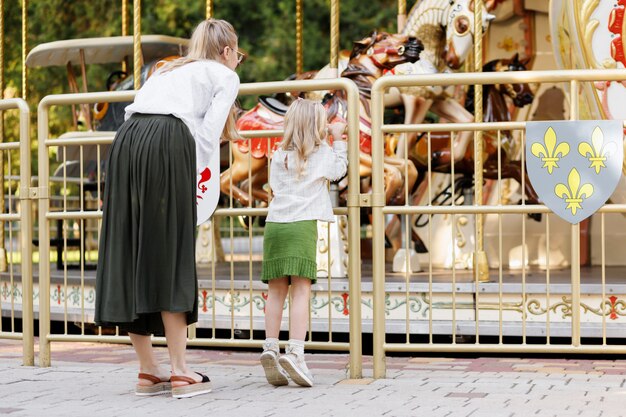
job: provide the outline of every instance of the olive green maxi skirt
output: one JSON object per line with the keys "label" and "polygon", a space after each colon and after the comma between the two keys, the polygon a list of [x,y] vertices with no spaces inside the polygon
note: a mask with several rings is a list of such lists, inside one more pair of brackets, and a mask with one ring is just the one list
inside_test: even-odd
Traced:
{"label": "olive green maxi skirt", "polygon": [[161,311],[186,313],[188,324],[196,323],[198,315],[198,294],[195,264],[196,178],[195,142],[186,125],[178,118],[166,115],[141,115],[135,114],[121,126],[112,144],[105,171],[106,179],[103,197],[103,216],[97,270],[95,322],[99,325],[117,325],[129,332],[139,334],[164,334]]}
{"label": "olive green maxi skirt", "polygon": [[297,276],[311,279],[312,283],[316,283],[317,277],[316,251],[317,239],[317,220],[307,220],[285,223],[267,222],[264,229],[263,258],[261,280],[265,283],[274,278]]}

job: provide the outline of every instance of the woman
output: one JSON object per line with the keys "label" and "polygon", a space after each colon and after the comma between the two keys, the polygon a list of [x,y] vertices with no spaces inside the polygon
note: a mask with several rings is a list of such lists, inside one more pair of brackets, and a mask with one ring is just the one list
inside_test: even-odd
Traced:
{"label": "woman", "polygon": [[[195,267],[196,185],[197,173],[207,166],[213,152],[218,152],[220,137],[232,139],[237,137],[233,104],[238,93],[239,79],[234,71],[244,56],[238,50],[238,38],[231,24],[223,20],[209,19],[199,24],[192,36],[187,55],[162,66],[137,93],[134,103],[126,108],[126,120],[117,133],[111,148],[107,164],[102,226],[98,260],[95,322],[99,325],[116,325],[128,332],[140,363],[139,379],[136,389],[136,395],[154,395],[171,392],[176,399],[210,392],[210,378],[188,369],[185,358],[187,326],[198,321],[198,293]],[[150,334],[166,335],[171,365],[171,374],[160,366],[153,353]]]}

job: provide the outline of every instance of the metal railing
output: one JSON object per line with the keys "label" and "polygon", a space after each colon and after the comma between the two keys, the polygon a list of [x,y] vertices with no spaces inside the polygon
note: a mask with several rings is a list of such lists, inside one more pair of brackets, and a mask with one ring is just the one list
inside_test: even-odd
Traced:
{"label": "metal railing", "polygon": [[[20,204],[19,213],[13,212],[11,197],[11,159],[9,154],[7,166],[8,170],[9,196],[8,213],[4,213],[4,206],[0,215],[0,223],[4,228],[4,222],[9,222],[9,242],[11,255],[8,259],[8,272],[0,280],[0,286],[8,290],[6,294],[9,301],[9,309],[11,330],[4,330],[0,320],[0,338],[23,339],[23,365],[34,366],[34,329],[33,304],[32,241],[32,213],[30,205],[32,195],[30,187],[30,110],[25,100],[18,98],[0,100],[0,111],[19,109],[19,142],[0,143],[0,151],[19,151],[20,170],[19,181],[19,200]],[[13,229],[12,222],[19,222],[19,242],[21,286],[21,308],[22,330],[21,334],[15,331],[16,308],[15,304],[19,291],[14,272]],[[0,295],[0,317],[5,308]]]}
{"label": "metal railing", "polygon": [[[600,209],[602,266],[601,270],[600,309],[581,304],[580,225],[570,225],[571,253],[571,268],[569,280],[559,294],[551,294],[554,276],[549,257],[554,246],[550,241],[553,217],[546,205],[525,203],[524,180],[522,176],[520,205],[503,205],[501,166],[502,130],[519,131],[523,143],[524,122],[412,124],[388,125],[383,122],[383,101],[386,91],[392,87],[445,86],[532,83],[563,83],[569,86],[570,97],[569,118],[575,121],[579,116],[579,90],[581,83],[599,81],[624,81],[626,74],[623,70],[581,70],[577,71],[537,71],[385,77],[378,79],[372,87],[372,128],[373,188],[372,201],[373,223],[373,296],[374,378],[385,378],[385,352],[512,352],[625,353],[626,345],[607,345],[607,331],[617,329],[608,327],[606,321],[611,312],[615,313],[615,300],[606,300],[605,229],[605,215],[609,213],[626,213],[626,204],[608,204]],[[482,201],[462,204],[438,205],[432,203],[433,192],[430,181],[427,188],[428,203],[424,205],[387,206],[385,202],[383,165],[384,133],[423,132],[431,156],[432,132],[451,132],[450,149],[457,133],[464,131],[496,131],[498,159],[497,199],[495,204],[482,205]],[[386,283],[387,277],[384,246],[385,215],[424,216],[428,218],[427,246],[431,248],[428,267],[420,276],[405,272],[404,292]],[[462,216],[466,219],[490,215],[498,216],[494,223],[497,231],[498,280],[491,284],[479,280],[479,272],[474,261],[473,272],[465,274],[461,281],[455,258],[458,238],[455,233],[456,219]],[[503,293],[503,287],[510,284],[503,282],[502,216],[520,215],[521,255],[520,283],[516,281],[517,296]],[[543,283],[529,281],[526,214],[541,213],[545,218],[545,270],[534,275],[546,275]],[[449,215],[449,233],[452,250],[452,268],[436,271],[432,263],[433,218],[438,215]],[[406,307],[405,321],[406,337],[404,343],[386,342],[388,323],[386,306],[393,291]],[[581,344],[581,321],[581,311],[601,315],[601,344]],[[550,329],[556,327],[557,310],[562,313],[561,322],[569,332],[569,344],[552,344]],[[521,343],[505,343],[504,317],[521,327]],[[529,328],[547,340],[542,344],[529,344],[527,339]],[[450,343],[436,340],[436,333],[446,333],[452,338]],[[481,339],[486,333],[497,337],[496,343],[482,343]],[[457,343],[457,337],[474,337],[474,343]],[[433,160],[429,156],[427,174],[431,178]],[[449,173],[455,178],[454,153]],[[425,342],[414,341],[416,334],[424,334]],[[524,170],[524,150],[521,146],[521,165]],[[456,195],[454,181],[451,179],[452,195]],[[562,299],[554,304],[552,299],[562,294]],[[473,239],[477,239],[482,231],[474,231]],[[482,161],[482,155],[473,155],[476,161]],[[535,300],[536,288],[543,289]],[[535,316],[540,317],[537,322],[529,323]],[[412,309],[421,311],[418,318]],[[432,289],[439,285],[439,294]],[[529,291],[531,284],[534,289],[532,295]],[[434,282],[435,271],[439,278]]]}
{"label": "metal railing", "polygon": [[[49,147],[80,146],[80,172],[83,172],[83,145],[108,145],[113,138],[79,138],[53,139],[49,138],[48,111],[53,106],[122,101],[131,101],[134,97],[134,92],[106,92],[47,96],[39,103],[38,118],[39,156],[39,185],[37,189],[39,202],[40,300],[40,366],[50,366],[50,343],[57,341],[71,341],[130,342],[128,336],[119,336],[119,329],[115,329],[115,334],[105,335],[100,327],[95,335],[86,334],[85,330],[93,320],[86,312],[85,299],[89,301],[94,293],[86,294],[86,278],[84,257],[81,258],[79,275],[68,277],[67,265],[57,279],[56,290],[51,294],[51,276],[50,260],[50,221],[63,222],[63,251],[67,255],[67,220],[80,221],[80,252],[84,251],[84,222],[88,220],[100,221],[102,213],[99,207],[94,210],[87,210],[82,202],[78,210],[69,211],[65,201],[60,211],[51,211]],[[210,240],[212,251],[209,272],[211,279],[199,305],[206,309],[211,337],[198,337],[197,332],[201,323],[190,327],[188,344],[194,346],[243,347],[260,347],[264,341],[254,338],[253,331],[260,328],[252,309],[257,277],[253,277],[252,257],[249,253],[248,280],[235,282],[236,269],[232,255],[230,259],[228,287],[223,289],[223,296],[217,297],[215,248],[218,244],[214,233]],[[343,350],[350,352],[350,374],[352,378],[360,378],[362,374],[361,347],[361,327],[360,240],[359,163],[351,163],[349,167],[347,208],[335,208],[336,214],[347,214],[349,255],[348,270],[349,343],[332,341],[332,330],[329,330],[329,341],[318,342],[309,337],[307,347],[312,349]],[[358,135],[359,92],[355,84],[348,79],[330,79],[326,80],[273,82],[241,84],[239,96],[279,93],[294,91],[342,90],[346,93],[349,146],[348,153],[349,161],[359,161]],[[217,209],[212,219],[230,218],[231,248],[233,240],[233,219],[238,216],[256,217],[266,215],[267,208],[244,207],[239,209],[233,205],[231,196],[229,207]],[[51,313],[51,296],[59,305],[65,303],[62,318],[65,326],[63,334],[55,334],[50,331]],[[217,332],[216,303],[221,302],[229,312],[230,318],[226,323],[230,329],[230,337],[220,337]],[[241,132],[245,138],[283,135],[281,130],[271,131],[253,131]],[[236,316],[237,300],[246,297],[245,303],[251,310],[246,318]],[[333,320],[330,279],[332,275],[328,272],[328,322],[331,329]],[[81,306],[73,309],[67,307],[68,291],[73,291]],[[81,327],[81,335],[72,335],[68,330],[68,323],[73,318]],[[98,167],[96,192],[100,200],[100,172]],[[236,331],[250,331],[249,337],[237,338]],[[154,337],[154,343],[165,344],[164,338]],[[99,168],[102,157],[98,149],[97,165]],[[79,181],[80,193],[83,194],[83,182]],[[62,191],[68,187],[64,179]],[[47,298],[41,294],[50,294]]]}

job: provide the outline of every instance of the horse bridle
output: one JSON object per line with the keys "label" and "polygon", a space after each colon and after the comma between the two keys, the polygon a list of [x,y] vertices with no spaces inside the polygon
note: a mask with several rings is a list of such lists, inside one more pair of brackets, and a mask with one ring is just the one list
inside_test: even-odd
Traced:
{"label": "horse bridle", "polygon": [[383,47],[375,48],[371,47],[367,50],[366,55],[371,59],[375,66],[381,69],[391,69],[396,65],[383,64],[375,58],[375,55],[383,53],[387,55],[392,55],[403,56],[406,49],[404,45],[401,45],[397,47]]}

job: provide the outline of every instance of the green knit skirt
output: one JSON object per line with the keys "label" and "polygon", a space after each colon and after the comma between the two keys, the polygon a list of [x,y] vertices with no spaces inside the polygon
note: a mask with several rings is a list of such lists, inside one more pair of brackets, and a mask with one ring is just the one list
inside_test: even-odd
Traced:
{"label": "green knit skirt", "polygon": [[272,279],[295,276],[309,278],[314,285],[317,279],[316,249],[317,241],[317,220],[312,220],[287,223],[278,223],[270,222],[266,223],[264,233],[263,259],[261,279],[265,283]]}
{"label": "green knit skirt", "polygon": [[135,114],[121,126],[111,146],[107,162],[105,188],[103,196],[103,216],[97,268],[95,322],[99,325],[116,325],[133,334],[164,334],[161,311],[186,313],[187,325],[196,322],[198,315],[198,294],[195,261],[196,194],[195,142],[187,126],[178,118],[165,115],[143,115]]}

